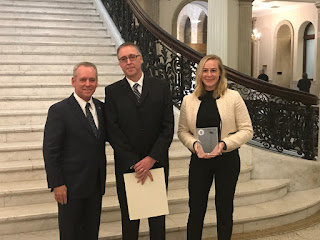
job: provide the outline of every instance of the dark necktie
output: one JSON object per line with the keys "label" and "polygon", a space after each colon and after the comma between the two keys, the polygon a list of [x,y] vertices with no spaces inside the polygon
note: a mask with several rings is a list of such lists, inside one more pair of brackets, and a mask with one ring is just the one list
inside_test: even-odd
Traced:
{"label": "dark necktie", "polygon": [[133,85],[133,91],[137,99],[138,103],[140,103],[141,94],[140,93],[138,89],[139,85],[140,84],[136,83]]}
{"label": "dark necktie", "polygon": [[85,107],[86,113],[87,118],[91,127],[93,131],[95,136],[97,137],[98,135],[98,130],[93,118],[93,116],[89,108],[90,108],[90,103],[87,103]]}

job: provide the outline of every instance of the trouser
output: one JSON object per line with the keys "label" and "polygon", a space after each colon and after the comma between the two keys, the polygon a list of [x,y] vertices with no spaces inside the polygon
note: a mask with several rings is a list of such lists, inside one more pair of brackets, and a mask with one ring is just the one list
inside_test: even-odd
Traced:
{"label": "trouser", "polygon": [[101,210],[102,197],[100,189],[97,183],[95,190],[91,196],[87,198],[83,198],[79,199],[68,198],[68,202],[64,205],[58,204],[59,232],[60,230],[60,240],[93,240],[98,239],[98,235],[100,222]]}
{"label": "trouser", "polygon": [[192,155],[189,168],[189,209],[190,209],[187,228],[187,240],[201,240],[203,227],[203,223],[207,207],[209,193],[213,180],[215,181],[215,199],[217,222],[217,228],[218,240],[231,240],[233,221],[233,202],[235,190],[240,170],[240,160],[238,150],[234,150],[234,151],[221,155],[211,159],[200,159],[194,154]]}
{"label": "trouser", "polygon": [[[129,217],[127,201],[124,181],[123,174],[116,174],[117,193],[121,211],[122,231],[122,240],[138,240],[140,220],[130,220]],[[165,215],[161,216],[148,218],[149,228],[150,240],[165,240]],[[165,176],[166,182],[167,184],[168,174],[166,171]]]}

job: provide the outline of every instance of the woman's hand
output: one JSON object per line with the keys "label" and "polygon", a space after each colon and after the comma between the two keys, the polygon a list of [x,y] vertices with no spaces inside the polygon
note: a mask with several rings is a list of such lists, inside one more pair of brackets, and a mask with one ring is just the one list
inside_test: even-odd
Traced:
{"label": "woman's hand", "polygon": [[199,159],[200,158],[206,158],[206,154],[207,155],[204,151],[200,143],[201,142],[197,142],[194,144],[194,148],[196,153]]}
{"label": "woman's hand", "polygon": [[205,153],[200,143],[198,142],[196,142],[194,146],[196,154],[197,154],[198,158],[203,158],[207,159],[216,157],[217,156],[221,155],[221,153],[224,147],[225,147],[225,143],[223,142],[219,142],[213,150],[213,151],[209,153]]}
{"label": "woman's hand", "polygon": [[219,142],[216,146],[211,153],[207,154],[212,157],[217,157],[215,156],[221,155],[222,151],[225,146],[225,143],[223,142]]}

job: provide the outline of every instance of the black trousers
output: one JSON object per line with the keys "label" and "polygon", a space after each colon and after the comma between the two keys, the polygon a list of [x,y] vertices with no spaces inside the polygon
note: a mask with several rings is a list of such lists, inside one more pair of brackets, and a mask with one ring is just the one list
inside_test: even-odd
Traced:
{"label": "black trousers", "polygon": [[89,198],[78,199],[68,198],[68,202],[64,205],[58,204],[58,216],[59,222],[60,240],[94,240],[98,239],[98,235],[100,223],[102,197],[99,185],[97,184],[96,188],[93,193]]}
{"label": "black trousers", "polygon": [[199,159],[194,153],[191,158],[189,170],[189,209],[190,209],[187,228],[187,240],[201,240],[203,227],[203,223],[207,207],[209,192],[214,178],[215,186],[215,201],[217,221],[217,228],[218,240],[231,240],[233,221],[233,203],[235,190],[240,170],[240,160],[238,150],[232,151],[211,159]]}
{"label": "black trousers", "polygon": [[[140,220],[130,220],[129,217],[127,201],[124,181],[123,174],[116,174],[116,181],[118,198],[120,206],[121,211],[122,229],[122,240],[138,240],[139,232]],[[149,228],[150,240],[165,240],[165,215],[161,216],[148,218]],[[168,182],[168,173],[165,169],[165,173],[166,185]]]}

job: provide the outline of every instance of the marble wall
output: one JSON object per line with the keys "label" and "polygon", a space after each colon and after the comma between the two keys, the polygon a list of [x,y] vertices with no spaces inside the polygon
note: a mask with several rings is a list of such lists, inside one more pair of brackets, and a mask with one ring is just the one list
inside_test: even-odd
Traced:
{"label": "marble wall", "polygon": [[298,191],[316,188],[320,186],[320,162],[307,160],[297,157],[290,156],[271,151],[266,150],[247,145],[243,145],[240,149],[241,163],[244,165],[253,165],[252,178],[255,179],[290,179],[289,191]]}

